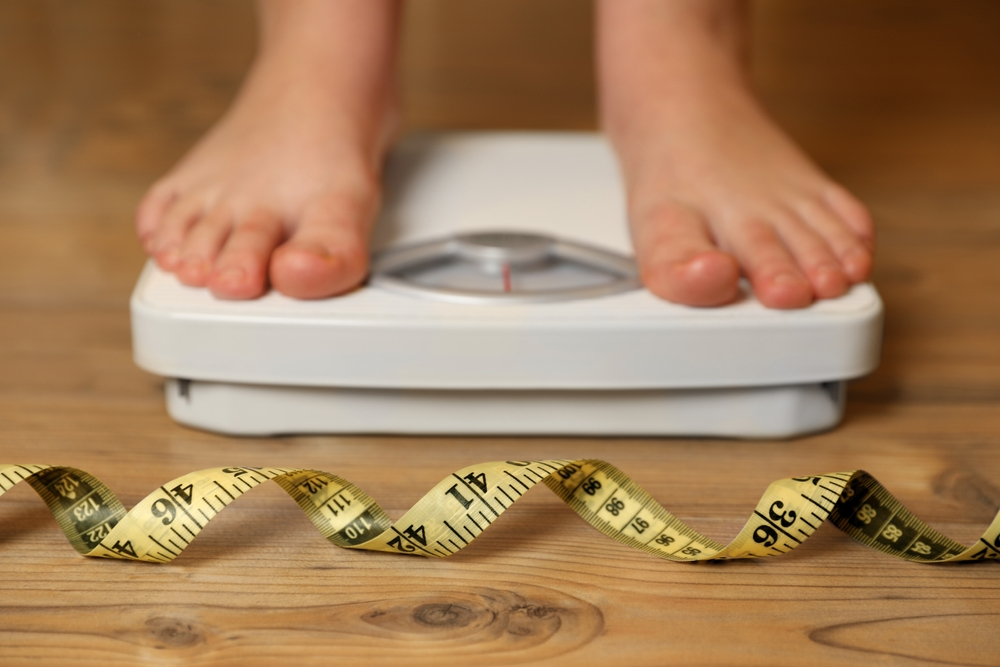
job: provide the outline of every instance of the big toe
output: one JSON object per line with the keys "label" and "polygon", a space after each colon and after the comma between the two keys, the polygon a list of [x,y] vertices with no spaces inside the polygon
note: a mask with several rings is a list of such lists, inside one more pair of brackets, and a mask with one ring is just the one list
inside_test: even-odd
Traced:
{"label": "big toe", "polygon": [[633,217],[632,231],[635,248],[643,282],[652,293],[661,298],[686,305],[704,307],[718,306],[732,301],[737,295],[740,270],[736,259],[716,246],[706,221],[700,212],[679,203],[667,202],[648,209]]}
{"label": "big toe", "polygon": [[367,274],[368,256],[366,244],[359,235],[331,230],[323,234],[297,235],[278,248],[271,259],[270,278],[272,286],[285,295],[300,299],[318,299],[342,294],[358,287]]}
{"label": "big toe", "polygon": [[731,301],[737,296],[740,268],[734,257],[717,249],[711,248],[702,251],[687,259],[665,257],[661,260],[651,259],[642,267],[642,280],[650,291],[661,298],[678,303],[694,306],[707,307],[722,305]]}

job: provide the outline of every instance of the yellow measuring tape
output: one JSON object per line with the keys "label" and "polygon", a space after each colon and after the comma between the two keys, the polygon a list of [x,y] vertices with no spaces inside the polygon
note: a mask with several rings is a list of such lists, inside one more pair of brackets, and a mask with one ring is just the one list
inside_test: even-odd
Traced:
{"label": "yellow measuring tape", "polygon": [[394,524],[375,501],[353,484],[335,475],[317,470],[245,467],[214,468],[186,474],[158,488],[128,512],[106,485],[82,470],[61,466],[0,464],[0,495],[24,480],[45,500],[73,547],[82,555],[164,563],[175,559],[213,517],[247,491],[270,479],[280,485],[297,503],[326,538],[339,547],[446,558],[467,546],[536,483],[542,482],[594,527],[617,541],[668,560],[692,562],[773,556],[788,552],[806,540],[826,519],[865,545],[903,559],[928,563],[1000,559],[1000,512],[978,543],[965,547],[919,521],[875,479],[864,471],[834,473],[777,480],[768,487],[747,524],[729,545],[718,544],[685,525],[618,469],[607,462],[589,459],[491,462],[466,467],[440,482]]}

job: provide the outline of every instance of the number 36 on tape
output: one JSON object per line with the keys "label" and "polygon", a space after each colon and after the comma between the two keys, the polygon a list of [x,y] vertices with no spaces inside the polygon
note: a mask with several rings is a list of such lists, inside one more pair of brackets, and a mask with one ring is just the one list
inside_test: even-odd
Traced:
{"label": "number 36 on tape", "polygon": [[692,562],[773,556],[788,552],[805,541],[826,520],[865,545],[903,559],[927,563],[1000,559],[1000,513],[980,540],[970,547],[957,543],[916,518],[867,472],[857,471],[781,479],[769,485],[747,524],[727,546],[710,540],[676,518],[617,468],[601,460],[539,460],[483,463],[464,468],[437,484],[394,524],[378,504],[356,486],[335,475],[317,470],[249,467],[216,468],[194,472],[164,484],[128,511],[107,487],[85,471],[63,466],[0,464],[0,495],[23,480],[32,486],[49,507],[73,547],[82,555],[167,563],[179,555],[213,517],[247,491],[270,479],[280,486],[295,500],[327,540],[341,547],[446,558],[467,546],[536,483],[543,482],[594,528],[622,543],[668,560]]}

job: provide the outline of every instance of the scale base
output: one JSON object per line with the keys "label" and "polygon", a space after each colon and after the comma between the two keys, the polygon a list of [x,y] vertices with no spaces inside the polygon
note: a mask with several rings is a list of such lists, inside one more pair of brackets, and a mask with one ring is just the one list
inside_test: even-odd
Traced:
{"label": "scale base", "polygon": [[766,387],[649,390],[507,391],[485,390],[434,390],[298,387],[168,379],[166,389],[168,412],[173,419],[185,425],[231,435],[267,436],[291,433],[585,436],[689,436],[751,438],[784,438],[833,428],[843,417],[846,381]]}

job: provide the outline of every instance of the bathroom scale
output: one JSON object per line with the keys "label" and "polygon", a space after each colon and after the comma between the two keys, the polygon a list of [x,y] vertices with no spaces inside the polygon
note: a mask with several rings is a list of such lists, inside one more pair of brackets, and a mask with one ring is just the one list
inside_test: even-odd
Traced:
{"label": "bathroom scale", "polygon": [[416,134],[399,143],[386,162],[384,205],[375,229],[370,276],[362,288],[335,298],[303,301],[272,292],[252,301],[215,299],[206,289],[187,287],[149,262],[131,297],[134,355],[139,367],[166,378],[167,411],[178,423],[236,435],[328,433],[784,437],[831,428],[843,418],[846,381],[872,372],[879,360],[884,307],[871,284],[856,285],[845,295],[799,310],[775,311],[761,306],[746,283],[734,303],[718,308],[690,308],[659,299],[642,287],[631,252],[623,186],[615,157],[603,136],[587,133],[494,133]]}

